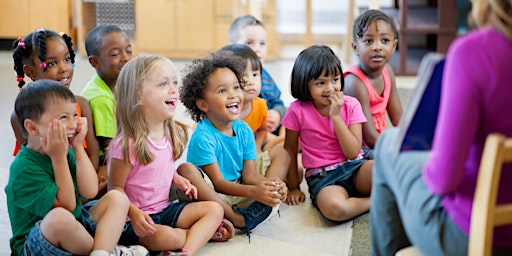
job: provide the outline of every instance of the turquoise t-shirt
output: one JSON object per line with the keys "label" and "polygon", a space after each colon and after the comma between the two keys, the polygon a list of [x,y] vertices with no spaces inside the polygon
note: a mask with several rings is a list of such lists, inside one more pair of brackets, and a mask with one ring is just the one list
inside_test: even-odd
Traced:
{"label": "turquoise t-shirt", "polygon": [[199,167],[217,162],[219,166],[224,179],[230,181],[234,181],[240,179],[244,160],[251,160],[256,159],[257,155],[254,134],[249,126],[243,120],[235,120],[232,125],[235,136],[228,136],[218,131],[206,117],[198,123],[190,139],[187,157],[187,161]]}
{"label": "turquoise t-shirt", "polygon": [[[51,209],[57,194],[57,187],[50,157],[39,153],[30,149],[23,145],[16,157],[11,164],[9,178],[5,191],[7,198],[7,205],[13,236],[10,240],[11,250],[17,255],[21,255],[26,239],[26,237],[37,221],[41,220]],[[76,175],[76,164],[73,150],[70,147],[67,158],[75,188],[76,206],[72,214],[77,218],[81,215],[82,205],[77,188]]]}
{"label": "turquoise t-shirt", "polygon": [[117,126],[115,112],[116,104],[114,94],[105,82],[96,73],[82,91],[81,94],[89,103],[94,121],[95,133],[97,137],[114,138],[116,135]]}

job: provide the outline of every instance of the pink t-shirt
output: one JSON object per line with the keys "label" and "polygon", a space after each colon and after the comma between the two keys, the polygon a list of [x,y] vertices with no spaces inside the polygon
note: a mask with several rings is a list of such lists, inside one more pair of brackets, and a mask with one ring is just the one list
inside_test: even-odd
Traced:
{"label": "pink t-shirt", "polygon": [[[133,153],[133,139],[129,139],[130,155],[129,153],[130,162],[133,167],[130,172],[125,183],[124,190],[130,201],[141,210],[149,214],[158,213],[170,205],[169,198],[169,193],[175,170],[174,165],[173,150],[165,137],[164,140],[155,142],[158,145],[164,145],[167,143],[168,146],[163,149],[158,149],[147,140],[146,142],[153,156],[153,161],[146,165],[141,164]],[[122,151],[120,138],[116,138],[112,143],[108,160],[109,172],[112,158],[123,159],[123,155]]]}
{"label": "pink t-shirt", "polygon": [[[299,144],[302,151],[302,163],[305,168],[315,168],[324,166],[343,161],[347,159],[343,153],[336,135],[334,126],[329,116],[323,116],[317,111],[312,102],[293,101],[281,122],[283,126],[287,129],[299,132]],[[340,111],[341,117],[348,126],[352,124],[363,123],[367,121],[364,115],[360,104],[357,99],[349,96],[344,96],[344,104]]]}

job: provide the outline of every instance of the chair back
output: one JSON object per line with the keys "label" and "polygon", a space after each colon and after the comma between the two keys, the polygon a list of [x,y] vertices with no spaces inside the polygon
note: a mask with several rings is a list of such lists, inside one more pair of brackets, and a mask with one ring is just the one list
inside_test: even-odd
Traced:
{"label": "chair back", "polygon": [[473,256],[492,255],[493,241],[493,233],[494,227],[508,225],[512,224],[512,203],[501,204],[497,204],[497,196],[502,167],[504,163],[512,162],[512,137],[508,138],[500,134],[489,134],[486,140],[480,164],[471,216],[468,255]]}

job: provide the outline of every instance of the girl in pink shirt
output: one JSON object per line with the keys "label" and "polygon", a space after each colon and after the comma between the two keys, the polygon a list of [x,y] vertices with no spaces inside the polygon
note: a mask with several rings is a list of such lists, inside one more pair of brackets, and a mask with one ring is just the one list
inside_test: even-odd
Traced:
{"label": "girl in pink shirt", "polygon": [[[152,55],[140,55],[127,63],[119,75],[115,96],[117,104],[116,111],[120,128],[116,137],[110,145],[108,160],[109,174],[109,189],[115,189],[126,193],[131,202],[128,221],[120,239],[120,244],[142,244],[151,251],[167,251],[163,255],[195,255],[203,245],[213,238],[218,241],[225,241],[233,235],[232,226],[227,220],[223,220],[223,208],[216,202],[206,201],[189,203],[183,202],[169,202],[169,195],[171,184],[193,199],[197,199],[197,188],[187,179],[176,173],[174,161],[183,152],[187,138],[186,130],[172,120],[178,103],[177,76],[172,62],[164,57]],[[186,163],[177,167],[195,169],[193,165]]]}
{"label": "girl in pink shirt", "polygon": [[296,60],[292,71],[291,82],[291,93],[297,100],[291,104],[281,123],[286,129],[285,142],[284,146],[292,158],[287,178],[289,190],[287,202],[291,205],[295,205],[304,200],[304,194],[300,191],[297,173],[297,157],[299,145],[302,151],[302,165],[306,168],[305,175],[312,202],[326,218],[336,221],[344,221],[355,217],[369,210],[370,204],[369,196],[371,188],[371,170],[374,162],[362,159],[362,131],[361,124],[367,121],[356,98],[342,95],[343,83],[341,63],[334,53],[329,47],[314,45],[301,52]]}

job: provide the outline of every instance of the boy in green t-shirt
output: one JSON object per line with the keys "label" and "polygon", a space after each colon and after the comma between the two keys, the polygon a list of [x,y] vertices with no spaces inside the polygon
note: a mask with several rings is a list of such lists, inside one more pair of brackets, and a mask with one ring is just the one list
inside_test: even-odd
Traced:
{"label": "boy in green t-shirt", "polygon": [[147,255],[147,250],[142,246],[125,247],[116,245],[124,226],[129,206],[129,201],[125,194],[117,191],[110,191],[100,199],[82,206],[81,199],[95,197],[98,191],[96,172],[82,145],[87,129],[87,120],[83,117],[77,118],[76,99],[70,90],[56,81],[43,79],[26,86],[18,95],[15,102],[15,112],[24,135],[29,139],[22,147],[11,165],[8,184],[5,188],[8,210],[13,236],[10,240],[12,255],[69,255],[73,254],[88,255]]}

